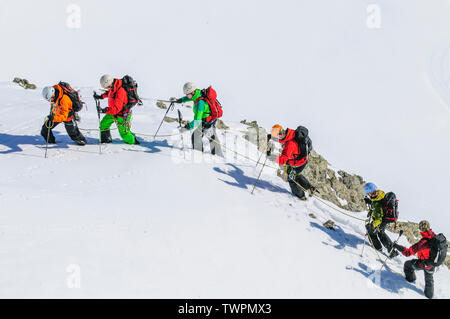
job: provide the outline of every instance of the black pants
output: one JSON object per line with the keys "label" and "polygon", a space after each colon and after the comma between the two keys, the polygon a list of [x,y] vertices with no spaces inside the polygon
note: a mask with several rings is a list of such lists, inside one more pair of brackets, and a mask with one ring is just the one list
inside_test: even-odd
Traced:
{"label": "black pants", "polygon": [[434,269],[430,270],[422,269],[424,268],[420,267],[418,263],[420,261],[417,259],[413,259],[415,260],[410,260],[404,263],[404,271],[406,279],[409,282],[414,282],[416,279],[415,271],[418,270],[422,270],[424,271],[425,281],[425,287],[424,292],[426,297],[430,299],[433,297],[434,291],[434,279],[433,277]]}
{"label": "black pants", "polygon": [[[80,131],[74,120],[69,120],[71,121],[64,122],[65,128],[70,138],[78,144],[83,145],[87,143],[87,142],[85,138]],[[56,143],[55,138],[52,132],[52,129],[56,127],[60,122],[56,122],[52,123],[45,122],[42,127],[41,131],[41,135],[42,135],[45,141],[47,141],[47,136],[48,138],[48,143],[52,144]],[[50,129],[46,127],[50,125]]]}
{"label": "black pants", "polygon": [[393,243],[386,233],[385,232],[388,223],[383,222],[379,225],[378,232],[375,231],[371,223],[367,224],[366,227],[367,230],[371,240],[375,249],[380,250],[382,250],[382,246],[383,246],[389,251],[387,252],[391,252]]}
{"label": "black pants", "polygon": [[305,196],[305,194],[303,189],[307,190],[311,188],[311,185],[307,178],[302,175],[301,172],[303,171],[307,164],[307,162],[301,166],[297,167],[294,167],[288,166],[287,173],[289,177],[293,171],[295,174],[295,181],[303,187],[298,186],[294,181],[293,182],[290,178],[288,179],[291,190],[294,195],[300,198],[306,197]]}
{"label": "black pants", "polygon": [[200,126],[196,128],[192,134],[191,138],[193,147],[193,149],[203,152],[203,143],[202,139],[204,135],[208,137],[208,139],[211,138],[210,143],[211,154],[223,157],[223,155],[220,144],[218,143],[218,139],[216,134],[215,123],[216,122],[210,123],[203,122]]}

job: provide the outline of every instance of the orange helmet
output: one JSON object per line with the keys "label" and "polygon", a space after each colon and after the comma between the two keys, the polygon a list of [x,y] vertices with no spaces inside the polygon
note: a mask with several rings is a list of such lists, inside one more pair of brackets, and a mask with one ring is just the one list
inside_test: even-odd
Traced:
{"label": "orange helmet", "polygon": [[280,131],[281,133],[282,127],[282,126],[278,124],[276,124],[272,127],[271,134],[273,138],[278,138]]}

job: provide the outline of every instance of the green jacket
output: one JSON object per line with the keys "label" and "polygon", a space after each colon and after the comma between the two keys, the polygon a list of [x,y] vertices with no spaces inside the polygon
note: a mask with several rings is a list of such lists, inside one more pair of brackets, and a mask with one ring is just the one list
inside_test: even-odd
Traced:
{"label": "green jacket", "polygon": [[383,210],[383,200],[385,197],[385,192],[381,190],[379,190],[378,196],[374,198],[371,198],[372,201],[370,210],[369,211],[371,214],[373,226],[376,227],[382,223],[383,215],[384,215]]}
{"label": "green jacket", "polygon": [[193,101],[194,101],[194,105],[193,109],[194,113],[194,119],[193,121],[189,123],[189,129],[193,129],[200,125],[204,119],[211,115],[209,114],[211,113],[210,108],[208,104],[204,99],[200,100],[196,103],[195,102],[201,95],[201,90],[197,89],[194,94],[192,98],[193,99],[190,99],[186,96],[182,98],[182,103]]}

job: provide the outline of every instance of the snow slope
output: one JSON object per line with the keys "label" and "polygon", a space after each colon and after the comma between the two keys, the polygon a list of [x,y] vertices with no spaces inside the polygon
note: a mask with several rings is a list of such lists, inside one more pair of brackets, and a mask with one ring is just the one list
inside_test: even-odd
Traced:
{"label": "snow slope", "polygon": [[[373,250],[367,244],[361,257],[365,230],[362,222],[338,212],[313,198],[304,203],[292,197],[287,184],[277,177],[273,169],[266,168],[255,192],[251,195],[252,186],[262,166],[226,151],[226,162],[206,158],[194,161],[184,160],[194,154],[189,149],[183,152],[180,136],[154,140],[151,136],[155,132],[164,112],[148,100],[134,111],[133,130],[140,133],[141,145],[131,146],[122,144],[117,131],[113,131],[114,144],[103,146],[101,156],[97,143],[98,131],[83,131],[90,144],[84,147],[73,145],[62,127],[55,128],[58,144],[48,149],[48,159],[44,158],[44,143],[39,133],[48,105],[40,98],[40,90],[27,91],[7,83],[0,83],[0,166],[2,170],[0,185],[0,297],[65,298],[404,298],[423,298],[424,276],[419,273],[416,285],[408,284],[400,274],[383,269]],[[241,138],[243,126],[235,123],[227,134],[228,145],[256,160],[258,152]],[[81,113],[80,129],[96,129],[98,121],[91,95],[92,89],[86,88],[81,91],[89,105]],[[449,298],[450,272],[446,268],[435,274],[436,298]],[[393,270],[401,273],[404,256],[388,263]],[[174,134],[176,125],[164,123],[160,134]],[[324,228],[321,223],[332,218],[338,226],[335,231]],[[192,118],[191,109],[182,107],[185,118]],[[366,213],[346,213],[363,219]]]}
{"label": "snow slope", "polygon": [[[185,81],[193,81],[203,87],[213,83],[227,109],[225,119],[230,121],[257,120],[267,128],[276,123],[291,127],[302,124],[310,128],[316,149],[335,165],[345,170],[359,174],[384,189],[397,192],[403,218],[418,221],[426,217],[450,234],[447,199],[450,153],[449,59],[450,0],[394,0],[317,0],[245,1],[193,0],[189,1],[133,0],[124,5],[122,1],[52,0],[30,1],[26,0],[8,1],[0,1],[0,37],[8,48],[0,52],[0,80],[9,81],[16,76],[25,77],[41,86],[63,79],[77,86],[97,86],[99,77],[106,72],[119,76],[130,73],[137,79],[145,96],[151,98],[164,98],[181,95],[181,88]],[[368,5],[377,5],[380,13],[380,28],[369,29],[367,23],[374,11]],[[70,28],[73,14],[72,3],[80,7],[80,28]],[[215,51],[196,49],[202,41],[207,41]]]}

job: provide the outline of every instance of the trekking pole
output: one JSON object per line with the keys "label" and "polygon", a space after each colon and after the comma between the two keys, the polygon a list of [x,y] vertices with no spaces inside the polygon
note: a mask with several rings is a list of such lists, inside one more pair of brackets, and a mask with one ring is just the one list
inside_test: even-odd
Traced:
{"label": "trekking pole", "polygon": [[[177,103],[176,100],[163,100],[157,99],[157,102],[172,103]],[[181,104],[183,103],[178,103]]]}
{"label": "trekking pole", "polygon": [[[178,112],[178,117],[179,127],[181,130],[182,124],[182,115],[179,109],[177,110]],[[184,159],[186,159],[185,152],[184,141],[183,134],[181,134],[182,146],[183,151]]]}
{"label": "trekking pole", "polygon": [[366,233],[364,237],[364,241],[362,251],[360,257],[363,257],[363,254],[366,243],[366,239],[368,235],[368,234],[367,230]]}
{"label": "trekking pole", "polygon": [[101,135],[102,133],[101,128],[100,111],[100,103],[98,99],[95,99],[97,112],[98,116],[99,124],[99,154],[101,154]]}
{"label": "trekking pole", "polygon": [[267,159],[267,155],[266,158],[264,162],[260,172],[257,179],[254,184],[253,187],[253,189],[251,193],[253,195],[255,189],[258,181],[259,181],[261,175],[264,168],[266,164]]}
{"label": "trekking pole", "polygon": [[48,142],[50,134],[50,131],[53,125],[53,120],[50,126],[50,118],[52,115],[53,105],[54,104],[50,103],[50,110],[49,115],[45,124],[44,122],[45,127],[46,125],[47,131],[46,148],[45,151],[45,158],[47,158]]}
{"label": "trekking pole", "polygon": [[382,270],[385,265],[386,262],[389,257],[389,256],[392,252],[394,248],[394,245],[397,244],[398,240],[399,240],[403,233],[403,230],[400,230],[399,235],[397,239],[392,245],[391,249],[390,249],[388,257],[387,256],[383,263],[380,269],[380,271]]}
{"label": "trekking pole", "polygon": [[256,164],[256,168],[258,166],[262,157],[263,153],[262,151],[261,153]]}
{"label": "trekking pole", "polygon": [[163,123],[166,116],[171,109],[173,109],[174,105],[174,103],[176,102],[172,101],[171,102],[161,122],[156,132],[153,137],[155,139],[157,134]]}

